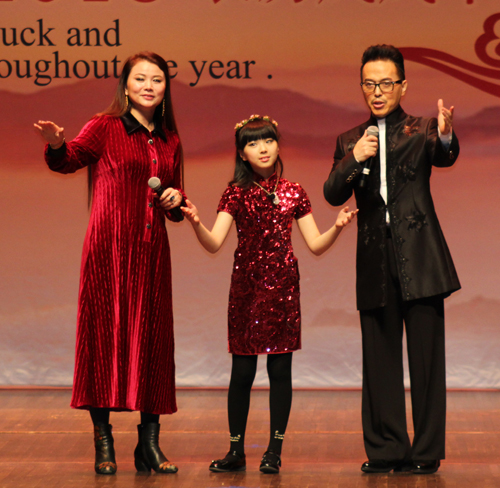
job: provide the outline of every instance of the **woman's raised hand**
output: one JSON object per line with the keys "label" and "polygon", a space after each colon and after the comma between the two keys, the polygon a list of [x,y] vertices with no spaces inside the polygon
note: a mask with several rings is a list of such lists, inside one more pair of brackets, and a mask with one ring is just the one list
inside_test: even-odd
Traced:
{"label": "woman's raised hand", "polygon": [[64,134],[64,128],[58,126],[54,123],[50,121],[45,121],[39,120],[38,123],[33,124],[35,129],[47,143],[49,143],[52,149],[56,149],[60,148],[63,144],[65,139]]}

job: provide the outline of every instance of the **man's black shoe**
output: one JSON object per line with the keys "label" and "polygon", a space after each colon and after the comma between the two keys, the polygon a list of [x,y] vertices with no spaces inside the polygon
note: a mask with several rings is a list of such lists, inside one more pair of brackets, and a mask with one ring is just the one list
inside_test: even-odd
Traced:
{"label": "man's black shoe", "polygon": [[431,461],[417,461],[413,462],[413,467],[411,470],[413,474],[431,474],[436,473],[440,466],[440,460],[433,460]]}
{"label": "man's black shoe", "polygon": [[398,461],[373,460],[368,460],[361,466],[361,470],[366,473],[387,473],[394,470],[394,472],[408,472],[413,470],[414,466],[406,461],[396,460]]}

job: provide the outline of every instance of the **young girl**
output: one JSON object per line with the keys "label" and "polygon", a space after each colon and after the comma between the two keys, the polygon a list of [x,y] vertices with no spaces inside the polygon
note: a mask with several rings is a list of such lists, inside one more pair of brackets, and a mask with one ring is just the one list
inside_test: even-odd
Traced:
{"label": "young girl", "polygon": [[228,410],[230,434],[230,450],[224,458],[212,462],[209,469],[215,472],[241,471],[246,469],[244,443],[251,389],[257,368],[257,354],[267,354],[267,368],[270,384],[271,435],[268,447],[261,461],[260,470],[265,473],[278,473],[281,465],[281,449],[292,401],[292,352],[301,349],[300,324],[299,278],[297,262],[291,244],[292,224],[294,217],[308,246],[314,254],[320,255],[332,245],[345,225],[352,220],[357,211],[349,212],[347,206],[340,211],[335,225],[323,234],[319,232],[311,212],[310,200],[299,184],[292,183],[281,177],[283,166],[279,154],[277,122],[266,116],[254,115],[236,125],[236,163],[234,177],[222,197],[218,207],[218,216],[211,232],[201,223],[197,208],[188,200],[182,210],[192,225],[201,244],[210,252],[214,253],[222,246],[234,219],[237,225],[238,237],[229,299],[228,326],[229,351],[232,355],[232,369],[228,397]]}

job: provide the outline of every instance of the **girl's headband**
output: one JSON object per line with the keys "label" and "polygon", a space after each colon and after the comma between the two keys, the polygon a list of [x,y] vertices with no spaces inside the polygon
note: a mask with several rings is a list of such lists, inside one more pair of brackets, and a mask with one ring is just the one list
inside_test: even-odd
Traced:
{"label": "girl's headband", "polygon": [[255,115],[251,115],[248,119],[245,119],[240,122],[236,124],[235,128],[234,128],[236,132],[250,122],[251,122],[255,120],[260,119],[267,121],[274,125],[276,128],[278,125],[278,123],[267,115],[262,117],[259,115],[253,114]]}

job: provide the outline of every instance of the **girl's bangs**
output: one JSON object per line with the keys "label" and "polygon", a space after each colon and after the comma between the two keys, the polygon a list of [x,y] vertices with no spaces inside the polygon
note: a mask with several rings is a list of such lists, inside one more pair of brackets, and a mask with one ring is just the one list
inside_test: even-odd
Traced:
{"label": "girl's bangs", "polygon": [[251,141],[264,139],[271,138],[277,141],[278,139],[277,133],[273,125],[269,122],[255,121],[256,122],[251,122],[241,129],[238,135],[239,144],[240,148],[244,147],[247,143]]}

